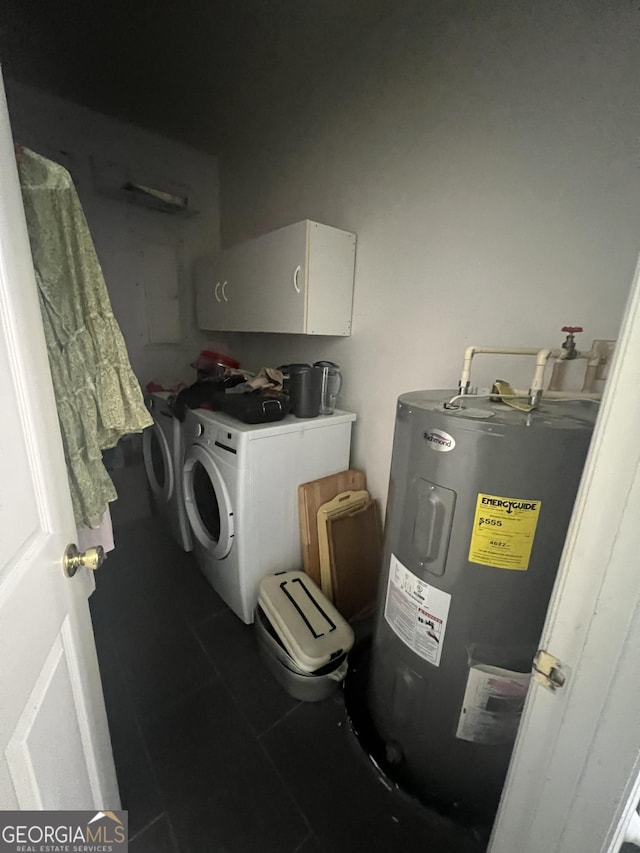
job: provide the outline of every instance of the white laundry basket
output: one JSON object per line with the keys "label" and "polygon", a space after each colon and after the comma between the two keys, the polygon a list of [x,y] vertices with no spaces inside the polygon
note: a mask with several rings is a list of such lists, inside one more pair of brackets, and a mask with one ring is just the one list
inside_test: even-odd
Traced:
{"label": "white laundry basket", "polygon": [[303,571],[291,571],[267,577],[261,582],[255,622],[260,653],[273,675],[290,695],[302,701],[319,701],[329,696],[345,678],[348,665],[347,656],[355,641],[352,629],[318,587]]}

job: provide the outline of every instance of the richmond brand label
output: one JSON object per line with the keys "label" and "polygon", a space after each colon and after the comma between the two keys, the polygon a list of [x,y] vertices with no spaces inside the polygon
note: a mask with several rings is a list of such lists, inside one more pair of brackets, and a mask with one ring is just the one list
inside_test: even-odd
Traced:
{"label": "richmond brand label", "polygon": [[453,450],[456,444],[455,439],[448,433],[442,430],[434,429],[424,433],[424,437],[427,442],[430,449],[440,452],[447,452]]}

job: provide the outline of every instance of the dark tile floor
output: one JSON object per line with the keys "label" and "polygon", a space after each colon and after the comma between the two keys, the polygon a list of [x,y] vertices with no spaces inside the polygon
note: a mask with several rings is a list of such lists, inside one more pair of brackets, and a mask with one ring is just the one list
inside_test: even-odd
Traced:
{"label": "dark tile floor", "polygon": [[349,729],[341,693],[318,704],[298,703],[281,690],[258,658],[252,627],[243,625],[224,605],[199,572],[191,556],[182,553],[153,518],[140,518],[116,528],[117,547],[99,573],[91,607],[123,808],[128,808],[132,853],[353,853],[392,853],[417,848],[435,853],[477,853],[483,847],[466,831],[384,786]]}

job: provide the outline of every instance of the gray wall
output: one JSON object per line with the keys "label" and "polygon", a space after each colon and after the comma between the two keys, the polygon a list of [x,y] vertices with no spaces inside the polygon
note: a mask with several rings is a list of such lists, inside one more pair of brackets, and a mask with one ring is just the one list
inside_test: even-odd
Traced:
{"label": "gray wall", "polygon": [[[558,345],[563,324],[583,324],[582,344],[589,346],[593,338],[615,338],[635,264],[640,230],[640,181],[638,171],[638,14],[632,2],[439,2],[401,3],[375,27],[356,35],[342,57],[315,74],[310,86],[298,87],[296,79],[267,76],[238,99],[226,132],[234,144],[221,152],[222,236],[225,245],[306,217],[358,233],[353,336],[349,340],[239,334],[234,341],[235,352],[249,368],[291,360],[332,358],[342,365],[346,376],[341,406],[358,412],[353,463],[366,469],[373,493],[382,498],[386,493],[396,395],[411,389],[455,386],[466,343]],[[487,357],[473,376],[483,385],[496,376],[527,385],[532,364],[492,361]]]}

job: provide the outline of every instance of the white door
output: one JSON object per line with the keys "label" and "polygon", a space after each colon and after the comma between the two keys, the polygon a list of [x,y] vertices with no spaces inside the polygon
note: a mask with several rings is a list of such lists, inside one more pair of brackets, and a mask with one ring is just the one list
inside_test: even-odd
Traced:
{"label": "white door", "polygon": [[540,647],[555,655],[566,683],[554,691],[534,681],[529,693],[489,850],[493,853],[615,853],[624,839],[640,795],[640,274],[637,270],[600,416],[593,437]]}
{"label": "white door", "polygon": [[80,569],[71,580],[63,575],[63,556],[66,546],[74,540],[75,528],[16,168],[4,90],[0,78],[0,399],[2,403],[0,470],[0,809],[117,809],[120,805],[88,604],[94,581],[87,569]]}

